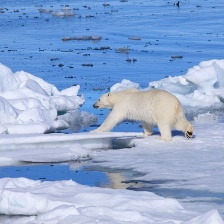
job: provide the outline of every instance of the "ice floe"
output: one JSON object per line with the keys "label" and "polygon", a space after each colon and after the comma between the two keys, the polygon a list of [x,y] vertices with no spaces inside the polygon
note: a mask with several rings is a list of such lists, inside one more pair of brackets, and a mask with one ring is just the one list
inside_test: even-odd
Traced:
{"label": "ice floe", "polygon": [[[88,126],[88,116],[92,124],[96,121],[96,116],[83,112],[78,111],[79,107],[85,102],[84,95],[77,95],[80,88],[79,85],[68,88],[60,91],[53,85],[33,75],[23,71],[13,73],[11,69],[0,63],[0,133],[16,134],[35,133],[45,133],[52,132],[59,129],[64,129],[70,126],[68,122],[75,122],[80,125],[83,123]],[[58,112],[64,113],[66,115],[58,117]],[[79,116],[83,117],[83,115],[87,118],[79,120],[77,118]],[[76,113],[76,121],[71,118]]]}

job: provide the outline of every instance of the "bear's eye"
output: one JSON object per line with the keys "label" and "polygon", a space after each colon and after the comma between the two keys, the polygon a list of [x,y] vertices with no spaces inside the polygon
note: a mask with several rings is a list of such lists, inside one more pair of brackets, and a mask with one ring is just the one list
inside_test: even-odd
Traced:
{"label": "bear's eye", "polygon": [[100,99],[97,100],[100,101]]}

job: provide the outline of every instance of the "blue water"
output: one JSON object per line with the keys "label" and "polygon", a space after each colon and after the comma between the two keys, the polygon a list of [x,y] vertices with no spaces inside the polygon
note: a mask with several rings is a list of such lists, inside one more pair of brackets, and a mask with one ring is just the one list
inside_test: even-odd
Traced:
{"label": "blue water", "polygon": [[[77,84],[81,86],[80,93],[84,94],[86,100],[82,110],[96,114],[99,120],[98,124],[102,123],[108,112],[107,110],[95,110],[92,106],[95,101],[102,93],[107,92],[112,85],[124,79],[139,83],[143,87],[147,87],[150,81],[157,80],[169,75],[173,76],[185,74],[189,68],[204,60],[217,59],[223,58],[224,41],[224,16],[223,12],[224,1],[181,1],[180,7],[176,7],[171,1],[160,0],[138,1],[131,0],[124,2],[109,0],[107,7],[103,6],[104,0],[93,1],[89,0],[82,1],[78,0],[58,1],[45,1],[41,0],[34,4],[33,1],[26,0],[16,1],[1,0],[0,5],[1,10],[0,17],[0,26],[2,30],[0,37],[0,62],[9,67],[14,71],[24,70],[53,84],[60,90]],[[39,9],[51,10],[58,12],[65,7],[70,7],[76,16],[71,17],[56,17],[49,13],[40,13]],[[100,41],[62,41],[62,37],[86,36],[86,35],[103,37]],[[130,53],[117,53],[116,49],[124,47],[128,48]],[[114,130],[127,130],[126,126],[122,124]],[[131,131],[139,131],[138,126],[129,125]],[[142,40],[133,40],[127,39],[134,36],[140,37]],[[182,56],[183,58],[174,60],[171,56]],[[106,50],[96,50],[102,47],[110,47]],[[138,61],[127,62],[127,58]],[[92,67],[81,65],[91,63]],[[88,131],[92,128],[86,128],[81,131]]]}
{"label": "blue water", "polygon": [[16,178],[23,177],[34,180],[50,181],[71,180],[84,185],[101,187],[111,185],[106,172],[101,171],[97,171],[86,169],[84,166],[79,169],[72,170],[68,164],[29,164],[31,165],[17,166],[12,166],[0,167],[0,178],[8,177],[12,178]]}
{"label": "blue water", "polygon": [[[183,1],[178,9],[172,2],[159,0],[118,2],[112,0],[106,1],[111,5],[107,7],[103,6],[104,1],[79,0],[75,1],[69,0],[65,2],[61,0],[57,1],[39,1],[35,4],[31,1],[4,1],[0,1],[0,7],[7,8],[0,15],[0,26],[2,30],[0,38],[0,62],[5,64],[15,71],[24,70],[43,78],[54,84],[61,90],[74,84],[80,84],[82,93],[87,97],[86,108],[91,109],[92,103],[102,91],[107,91],[107,88],[125,78],[139,83],[143,86],[147,86],[149,81],[160,79],[168,75],[178,75],[186,73],[187,69],[205,60],[209,60],[214,58],[219,59],[223,58],[223,52],[219,49],[224,49],[224,28],[223,24],[224,18],[223,10],[224,2],[211,0],[207,1]],[[68,5],[77,14],[73,17],[62,18],[53,16],[49,13],[39,13],[39,8],[57,11]],[[89,41],[62,41],[61,38],[69,36],[82,36],[89,35],[102,36],[102,40],[97,42]],[[128,54],[116,53],[116,48],[126,47],[130,49]],[[94,50],[103,46],[109,46],[110,50]],[[141,37],[140,41],[128,40],[133,36]],[[127,63],[126,58],[137,59],[135,63]],[[173,55],[181,55],[182,59],[171,60]],[[94,67],[82,67],[83,63],[91,63]],[[101,91],[92,91],[96,88],[104,89]],[[64,65],[59,68],[59,64]]]}

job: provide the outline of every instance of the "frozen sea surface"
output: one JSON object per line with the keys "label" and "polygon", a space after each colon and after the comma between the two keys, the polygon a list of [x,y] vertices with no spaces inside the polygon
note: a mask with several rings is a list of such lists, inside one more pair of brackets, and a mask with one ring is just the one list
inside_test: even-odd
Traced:
{"label": "frozen sea surface", "polygon": [[[224,2],[211,0],[194,2],[180,1],[180,8],[170,1],[130,1],[66,1],[39,1],[35,5],[30,1],[0,1],[0,25],[3,30],[0,37],[0,62],[11,69],[13,74],[18,71],[23,70],[52,84],[66,96],[71,91],[63,91],[74,85],[85,98],[85,102],[76,116],[81,116],[82,110],[97,114],[100,125],[108,112],[92,110],[92,104],[97,98],[116,84],[120,85],[124,79],[139,84],[140,88],[148,88],[154,86],[169,88],[181,99],[185,106],[198,102],[199,108],[194,108],[195,136],[191,141],[186,141],[181,133],[174,132],[174,137],[171,143],[161,142],[156,131],[152,137],[147,139],[122,137],[117,140],[117,145],[123,145],[124,149],[111,150],[110,137],[105,139],[105,135],[88,142],[89,134],[86,132],[86,140],[57,145],[57,137],[48,144],[34,144],[37,140],[41,142],[47,135],[26,135],[33,138],[28,148],[27,141],[18,148],[11,144],[10,150],[1,150],[0,155],[1,166],[20,165],[25,162],[64,162],[70,160],[90,160],[99,168],[117,170],[128,169],[141,175],[127,179],[135,191],[105,189],[80,185],[73,181],[36,181],[24,178],[0,178],[1,192],[0,213],[8,216],[0,216],[0,223],[148,223],[223,224],[224,211],[223,198],[223,125],[219,116],[223,114],[223,69],[221,60],[211,66],[211,59],[223,59],[224,40],[223,12]],[[116,131],[142,131],[138,124],[125,122],[114,129]],[[125,179],[120,174],[109,175],[115,186]],[[25,86],[37,91],[44,92],[30,80]],[[10,139],[3,134],[0,139],[4,142],[15,141],[17,137]],[[183,87],[182,76],[188,74],[188,84]],[[213,75],[199,76],[203,68]],[[60,127],[53,122],[57,115],[54,110],[51,127]],[[139,183],[145,191],[140,192],[135,183]],[[209,110],[203,107],[203,102],[210,103]],[[80,131],[88,131],[95,127],[84,127]],[[70,133],[77,129],[71,127],[64,132]],[[9,101],[3,101],[3,107]],[[198,72],[191,76],[191,71]],[[22,111],[15,110],[17,115]],[[14,97],[19,97],[16,91]],[[7,130],[1,128],[2,133]],[[74,96],[80,97],[75,92]]]}

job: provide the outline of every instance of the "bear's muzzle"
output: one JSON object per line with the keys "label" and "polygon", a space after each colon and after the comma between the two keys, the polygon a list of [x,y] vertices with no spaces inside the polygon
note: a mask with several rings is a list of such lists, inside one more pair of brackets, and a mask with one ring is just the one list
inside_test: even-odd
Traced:
{"label": "bear's muzzle", "polygon": [[98,104],[97,106],[96,104],[97,103],[93,104],[94,109],[95,108],[99,108]]}

